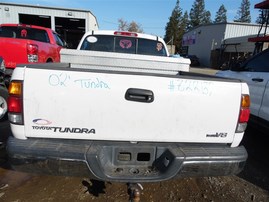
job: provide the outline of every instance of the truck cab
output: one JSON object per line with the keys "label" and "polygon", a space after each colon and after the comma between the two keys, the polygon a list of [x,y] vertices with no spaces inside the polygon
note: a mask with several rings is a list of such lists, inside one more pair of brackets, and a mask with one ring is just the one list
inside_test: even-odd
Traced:
{"label": "truck cab", "polygon": [[161,56],[169,56],[167,48],[163,39],[159,37],[146,34],[121,31],[98,30],[100,31],[93,31],[85,34],[79,44],[77,49],[80,50],[98,51],[109,52],[125,53],[134,54],[148,55]]}

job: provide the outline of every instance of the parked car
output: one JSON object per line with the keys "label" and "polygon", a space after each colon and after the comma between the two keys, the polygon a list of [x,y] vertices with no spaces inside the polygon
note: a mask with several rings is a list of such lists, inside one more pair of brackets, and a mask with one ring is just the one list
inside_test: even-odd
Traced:
{"label": "parked car", "polygon": [[232,66],[230,70],[217,72],[216,75],[223,77],[234,78],[239,79],[244,81],[248,84],[250,92],[251,102],[251,108],[250,106],[251,114],[251,121],[265,129],[269,129],[269,49],[267,49],[262,52],[254,56],[247,60],[243,64],[239,65]]}
{"label": "parked car", "polygon": [[0,54],[5,61],[6,69],[6,76],[11,75],[14,68],[19,64],[37,63],[56,62],[60,62],[60,52],[61,48],[65,46],[65,44],[58,34],[52,30],[48,28],[38,26],[17,24],[0,24]]}
{"label": "parked car", "polygon": [[191,62],[190,66],[191,66],[195,67],[200,66],[199,58],[195,55],[186,55],[182,57],[189,58]]}
{"label": "parked car", "polygon": [[7,118],[7,104],[8,92],[5,83],[5,64],[3,59],[0,55],[0,120]]}

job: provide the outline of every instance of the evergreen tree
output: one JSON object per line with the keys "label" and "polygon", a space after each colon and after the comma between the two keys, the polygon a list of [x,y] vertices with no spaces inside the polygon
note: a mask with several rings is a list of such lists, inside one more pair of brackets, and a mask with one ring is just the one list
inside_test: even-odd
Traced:
{"label": "evergreen tree", "polygon": [[222,4],[216,14],[215,18],[214,23],[218,23],[227,22],[227,11],[224,5]]}
{"label": "evergreen tree", "polygon": [[176,52],[180,51],[181,47],[182,37],[184,33],[184,31],[181,27],[182,15],[182,11],[179,4],[181,3],[179,2],[181,1],[177,0],[175,8],[173,10],[165,29],[166,29],[165,37],[164,38],[165,42],[171,44],[175,45],[175,50]]}
{"label": "evergreen tree", "polygon": [[208,24],[212,23],[211,16],[211,15],[210,11],[205,11],[204,18],[202,23],[204,24]]}
{"label": "evergreen tree", "polygon": [[189,18],[190,16],[190,26],[193,27],[203,24],[206,24],[211,23],[211,15],[210,11],[205,10],[205,5],[204,0],[195,0],[190,11]]}
{"label": "evergreen tree", "polygon": [[259,24],[263,24],[263,11],[261,8],[259,11],[260,13],[256,20],[256,23]]}
{"label": "evergreen tree", "polygon": [[238,10],[237,13],[237,15],[234,20],[236,22],[240,22],[249,23],[251,22],[250,7],[250,1],[248,0],[242,0],[241,5]]}
{"label": "evergreen tree", "polygon": [[269,25],[269,21],[266,21],[266,19],[269,19],[269,10],[267,9],[260,9],[259,11],[260,13],[256,20],[256,23],[259,24],[263,24],[268,23]]}
{"label": "evergreen tree", "polygon": [[186,10],[183,16],[181,26],[184,31],[185,32],[189,30],[190,26],[189,16],[187,11]]}

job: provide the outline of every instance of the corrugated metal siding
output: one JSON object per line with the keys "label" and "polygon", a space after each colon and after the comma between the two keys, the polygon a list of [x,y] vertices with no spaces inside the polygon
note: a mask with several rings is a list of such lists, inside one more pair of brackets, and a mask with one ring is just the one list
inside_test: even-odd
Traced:
{"label": "corrugated metal siding", "polygon": [[232,38],[236,37],[245,36],[251,35],[258,34],[258,33],[260,26],[261,25],[247,24],[238,24],[228,23],[226,29],[224,39]]}

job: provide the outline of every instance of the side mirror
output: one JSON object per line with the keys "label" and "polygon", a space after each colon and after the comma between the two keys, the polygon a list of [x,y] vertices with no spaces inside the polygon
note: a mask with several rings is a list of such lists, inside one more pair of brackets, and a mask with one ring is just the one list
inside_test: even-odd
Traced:
{"label": "side mirror", "polygon": [[65,40],[64,42],[64,48],[69,48],[69,46],[67,42]]}

